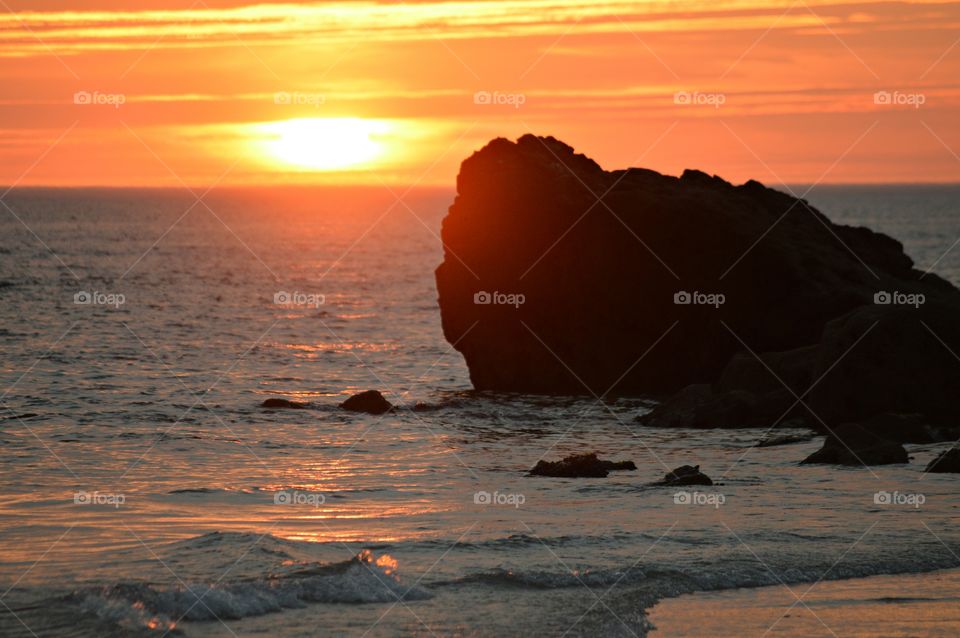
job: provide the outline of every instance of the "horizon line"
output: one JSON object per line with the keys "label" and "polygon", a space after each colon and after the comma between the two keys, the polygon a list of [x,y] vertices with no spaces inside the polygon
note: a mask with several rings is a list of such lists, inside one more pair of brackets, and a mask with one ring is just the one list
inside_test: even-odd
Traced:
{"label": "horizon line", "polygon": [[[249,184],[202,184],[168,185],[164,186],[140,184],[119,185],[115,184],[32,184],[25,185],[15,184],[0,184],[0,192],[7,194],[20,190],[127,190],[188,191],[199,190],[213,192],[217,190],[262,190],[292,188],[352,188],[357,189],[384,188],[383,184],[378,182],[330,183],[317,182],[313,183],[301,182],[275,183],[265,182]],[[752,178],[748,181],[758,182],[767,188],[776,189],[784,187],[834,187],[899,186],[903,187],[918,186],[960,186],[960,179],[953,181],[904,181],[822,182],[816,183],[799,181],[773,184]],[[456,183],[448,184],[412,184],[412,190],[445,190],[456,191]],[[411,186],[404,181],[390,182],[390,185]],[[721,176],[702,171],[709,175],[727,180]],[[740,184],[729,182],[735,186],[740,186],[747,182]],[[665,175],[679,178],[681,176]]]}

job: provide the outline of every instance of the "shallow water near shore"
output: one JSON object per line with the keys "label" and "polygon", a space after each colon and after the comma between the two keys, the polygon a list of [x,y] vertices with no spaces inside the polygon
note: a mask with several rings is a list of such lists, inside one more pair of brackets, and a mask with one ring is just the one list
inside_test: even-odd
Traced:
{"label": "shallow water near shore", "polygon": [[[946,444],[908,446],[911,464],[864,469],[797,466],[822,440],[765,448],[752,447],[764,432],[643,429],[632,419],[650,406],[643,398],[611,400],[475,394],[461,357],[442,339],[432,271],[442,256],[437,234],[450,192],[416,191],[400,206],[389,192],[317,190],[310,198],[281,191],[212,193],[208,209],[173,191],[14,191],[6,200],[31,231],[11,216],[2,219],[2,372],[0,538],[0,635],[277,635],[643,635],[650,627],[644,611],[661,598],[700,592],[947,569],[960,565],[955,476],[924,474],[923,468]],[[960,254],[949,250],[960,234],[958,187],[818,187],[807,197],[831,218],[892,233],[921,266],[960,282]],[[537,461],[593,450],[610,459],[633,459],[640,469],[600,479],[566,480],[524,476]],[[372,387],[403,408],[422,402],[430,409],[369,416],[340,412],[337,402]],[[684,463],[698,464],[720,485],[679,492],[645,485]],[[308,410],[262,410],[258,404],[273,396],[309,402]],[[821,635],[787,622],[771,635]],[[921,580],[916,587],[956,587],[956,579]],[[886,504],[878,492],[924,498]],[[782,607],[780,598],[768,597],[764,609]],[[95,303],[73,303],[85,291]],[[276,304],[280,292],[298,303]]]}

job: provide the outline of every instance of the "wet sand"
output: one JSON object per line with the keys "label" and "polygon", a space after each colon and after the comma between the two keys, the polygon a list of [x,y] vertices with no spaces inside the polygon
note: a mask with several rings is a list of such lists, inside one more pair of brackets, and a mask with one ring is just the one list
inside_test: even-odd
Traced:
{"label": "wet sand", "polygon": [[932,573],[895,576],[882,576],[807,584],[721,591],[692,594],[663,600],[652,609],[649,618],[657,629],[649,634],[654,638],[709,637],[716,638],[781,637],[800,638],[830,636],[865,638],[960,637],[960,569]]}

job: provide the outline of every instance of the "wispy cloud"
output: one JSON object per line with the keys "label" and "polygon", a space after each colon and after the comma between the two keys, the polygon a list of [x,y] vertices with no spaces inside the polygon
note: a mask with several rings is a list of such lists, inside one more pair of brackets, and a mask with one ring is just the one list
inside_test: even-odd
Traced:
{"label": "wispy cloud", "polygon": [[[217,9],[201,8],[174,10],[116,11],[30,11],[0,14],[0,56],[15,57],[49,54],[51,50],[60,55],[137,48],[208,48],[235,44],[239,37],[248,46],[274,45],[310,45],[349,41],[416,41],[431,33],[446,39],[469,39],[546,36],[566,32],[575,23],[577,36],[629,30],[638,33],[763,30],[770,27],[771,17],[784,13],[782,3],[753,0],[660,0],[634,1],[532,0],[477,0],[469,2],[432,2],[393,4],[369,2],[340,2],[316,4],[265,4]],[[777,21],[776,29],[840,29],[847,32],[888,22],[891,27],[904,24],[885,9],[903,4],[889,0],[834,2],[812,0],[806,4],[818,14],[798,8]],[[914,18],[914,27],[944,28],[949,13],[936,0],[918,0],[911,5],[927,4],[929,8]]]}

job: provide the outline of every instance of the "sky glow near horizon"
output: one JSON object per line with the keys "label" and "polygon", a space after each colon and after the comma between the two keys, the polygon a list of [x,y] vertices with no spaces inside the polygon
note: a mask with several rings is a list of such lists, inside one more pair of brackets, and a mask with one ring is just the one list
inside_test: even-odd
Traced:
{"label": "sky glow near horizon", "polygon": [[514,138],[526,133],[555,135],[610,169],[640,165],[674,175],[694,167],[739,182],[754,178],[767,183],[960,181],[960,81],[960,2],[763,2],[755,0],[614,2],[563,1],[248,3],[233,1],[182,3],[148,0],[141,11],[122,10],[118,1],[10,2],[0,14],[0,182],[9,185],[139,185],[162,186],[269,183],[388,183],[452,185],[460,161],[495,136]]}

